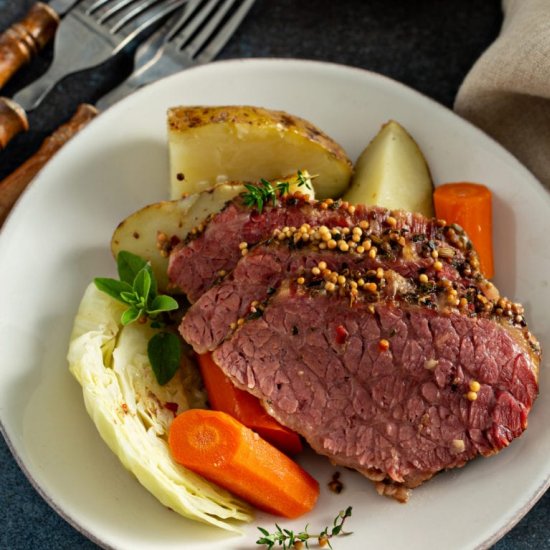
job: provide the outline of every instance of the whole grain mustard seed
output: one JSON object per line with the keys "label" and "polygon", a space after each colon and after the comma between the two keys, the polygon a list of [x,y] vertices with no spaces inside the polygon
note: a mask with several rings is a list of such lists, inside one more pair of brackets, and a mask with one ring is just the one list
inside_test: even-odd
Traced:
{"label": "whole grain mustard seed", "polygon": [[463,452],[465,449],[465,444],[463,440],[461,439],[454,439],[452,442],[452,446],[455,451],[458,452]]}
{"label": "whole grain mustard seed", "polygon": [[425,274],[420,274],[419,277],[419,282],[424,284],[427,283],[428,283],[429,279],[427,275]]}
{"label": "whole grain mustard seed", "polygon": [[303,277],[298,277],[297,280],[297,284],[299,285],[303,285],[305,282],[305,278]]}
{"label": "whole grain mustard seed", "polygon": [[321,271],[319,268],[320,267],[314,267],[311,269],[311,273],[316,276],[320,275]]}
{"label": "whole grain mustard seed", "polygon": [[340,241],[339,242],[338,247],[342,252],[346,252],[349,251],[349,246],[347,242],[342,240]]}
{"label": "whole grain mustard seed", "polygon": [[436,260],[433,265],[434,270],[436,271],[440,271],[443,269],[443,265],[441,261],[437,260]]}
{"label": "whole grain mustard seed", "polygon": [[467,392],[466,397],[469,401],[473,401],[472,402],[476,400],[478,396],[477,392],[472,391],[468,391],[470,392]]}
{"label": "whole grain mustard seed", "polygon": [[479,382],[475,380],[471,380],[473,381],[470,381],[469,386],[470,390],[477,393],[480,390],[481,386]]}

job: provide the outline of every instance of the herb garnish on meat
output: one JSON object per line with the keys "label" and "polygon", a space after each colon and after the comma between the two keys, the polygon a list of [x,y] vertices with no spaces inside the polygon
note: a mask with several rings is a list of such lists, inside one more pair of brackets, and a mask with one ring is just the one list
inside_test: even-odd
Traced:
{"label": "herb garnish on meat", "polygon": [[[290,185],[288,181],[280,181],[273,184],[265,179],[261,179],[259,185],[245,183],[244,185],[247,191],[242,194],[243,200],[245,205],[257,209],[260,214],[263,210],[264,206],[270,202],[275,206],[277,197],[281,197],[290,193]],[[302,171],[297,171],[297,187],[304,187],[311,189],[309,181],[310,177],[306,177]]]}

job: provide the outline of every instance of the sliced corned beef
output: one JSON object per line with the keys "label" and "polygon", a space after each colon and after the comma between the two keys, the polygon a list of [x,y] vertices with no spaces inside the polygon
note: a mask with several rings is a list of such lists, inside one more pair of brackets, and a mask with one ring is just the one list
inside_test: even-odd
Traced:
{"label": "sliced corned beef", "polygon": [[537,377],[540,354],[535,340],[521,323],[500,311],[488,317],[463,314],[455,309],[433,309],[399,296],[382,297],[374,304],[360,295],[350,301],[349,285],[341,292],[290,282],[284,284],[265,306],[259,317],[247,319],[213,354],[214,359],[235,384],[260,398],[270,413],[282,423],[303,435],[314,449],[338,464],[357,469],[378,483],[378,490],[404,500],[406,488],[415,486],[442,470],[461,466],[478,455],[488,456],[499,451],[522,433],[527,425],[527,416],[538,391]]}

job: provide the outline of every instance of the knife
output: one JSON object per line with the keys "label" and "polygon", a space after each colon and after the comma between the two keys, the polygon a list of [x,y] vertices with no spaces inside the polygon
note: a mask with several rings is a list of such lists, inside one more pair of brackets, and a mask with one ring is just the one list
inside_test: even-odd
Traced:
{"label": "knife", "polygon": [[79,0],[53,0],[47,4],[39,1],[33,4],[22,20],[13,24],[0,35],[0,88],[24,65],[28,62],[51,41],[57,29],[61,17],[65,15]]}

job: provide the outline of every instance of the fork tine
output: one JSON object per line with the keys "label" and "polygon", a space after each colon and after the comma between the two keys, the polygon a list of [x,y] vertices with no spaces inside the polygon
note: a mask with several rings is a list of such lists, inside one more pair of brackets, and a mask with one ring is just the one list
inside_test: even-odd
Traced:
{"label": "fork tine", "polygon": [[[97,12],[101,10],[101,17],[105,11],[102,10],[111,10],[115,7],[119,6],[123,7],[136,0],[96,0],[84,10],[87,15],[93,15]],[[106,6],[111,3],[115,6]]]}
{"label": "fork tine", "polygon": [[123,49],[145,31],[149,28],[155,25],[164,18],[187,2],[189,0],[169,0],[161,2],[157,0],[145,0],[141,5],[132,10],[131,14],[126,15],[115,23],[109,31],[112,34],[123,32],[126,36],[118,45],[115,50],[115,53]]}
{"label": "fork tine", "polygon": [[244,0],[241,4],[230,16],[225,22],[224,19],[237,0],[223,0],[221,5],[215,15],[193,40],[185,47],[185,51],[193,58],[200,50],[201,52],[197,59],[198,62],[207,62],[214,58],[227,42],[246,15],[252,6],[255,0]]}
{"label": "fork tine", "polygon": [[131,9],[123,14],[113,27],[111,32],[115,32],[136,17],[152,6],[159,3],[158,0],[146,0],[141,2],[134,0],[123,0],[121,3],[114,6],[100,18],[99,22],[103,23],[112,17],[118,14],[130,5]]}
{"label": "fork tine", "polygon": [[105,5],[110,0],[101,0],[101,4],[97,7],[98,2],[90,7],[87,11],[88,15],[98,11],[98,9],[103,8],[98,19],[99,23],[103,23],[115,15],[128,6],[136,2],[136,0],[121,0],[117,2],[113,2],[112,5],[105,7]]}
{"label": "fork tine", "polygon": [[215,8],[219,0],[209,0],[206,4],[201,6],[205,0],[198,0],[189,6],[189,10],[186,11],[176,26],[174,32],[170,34],[169,39],[174,40],[178,48],[183,48],[188,40],[193,36],[200,26]]}

